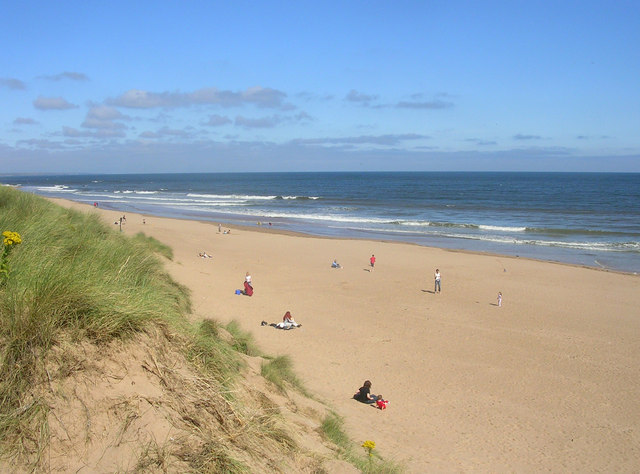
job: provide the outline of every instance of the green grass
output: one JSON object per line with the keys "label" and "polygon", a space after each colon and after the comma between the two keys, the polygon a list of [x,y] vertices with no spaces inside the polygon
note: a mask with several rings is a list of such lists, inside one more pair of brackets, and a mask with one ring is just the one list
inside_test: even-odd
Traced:
{"label": "green grass", "polygon": [[261,356],[262,354],[258,347],[256,345],[251,334],[242,330],[237,321],[231,321],[226,325],[226,329],[233,338],[232,347],[239,352],[251,356]]}
{"label": "green grass", "polygon": [[174,259],[173,258],[173,249],[154,238],[150,236],[146,236],[143,232],[139,232],[134,236],[134,240],[142,243],[147,246],[150,250],[163,256],[170,260]]}
{"label": "green grass", "polygon": [[285,394],[287,385],[291,386],[300,392],[308,396],[308,394],[300,379],[293,372],[291,359],[287,356],[280,356],[263,362],[261,368],[261,375],[266,379],[270,381]]}
{"label": "green grass", "polygon": [[[49,352],[54,347],[59,349],[54,358],[63,362],[54,376],[63,377],[74,371],[73,351],[59,353],[75,342],[90,342],[98,345],[118,339],[126,339],[141,331],[159,327],[166,328],[201,375],[219,388],[214,389],[226,400],[221,407],[211,407],[213,413],[225,413],[234,420],[226,422],[243,428],[225,442],[211,425],[206,436],[201,428],[197,435],[204,441],[202,453],[180,453],[169,452],[164,446],[149,445],[141,452],[137,471],[153,468],[165,470],[171,465],[172,456],[185,460],[198,472],[250,472],[250,468],[234,459],[234,450],[260,453],[264,443],[288,453],[296,452],[296,443],[271,412],[257,413],[255,407],[236,406],[231,386],[245,364],[238,354],[262,356],[250,334],[242,331],[235,320],[223,327],[213,320],[205,320],[196,325],[189,324],[184,316],[191,310],[188,290],[171,279],[165,271],[159,255],[172,259],[172,249],[141,233],[131,238],[107,226],[95,213],[81,213],[58,206],[42,198],[7,187],[0,187],[0,232],[7,230],[19,232],[23,242],[14,248],[8,258],[10,272],[4,284],[0,285],[0,458],[10,459],[29,470],[38,471],[48,443],[48,405],[39,399],[34,387],[46,387],[51,380],[46,368]],[[284,356],[266,360],[261,367],[262,375],[282,390],[292,387],[306,395],[304,387],[293,371],[291,360]],[[327,437],[332,440],[341,429],[339,418],[336,428],[326,428]],[[343,434],[338,446],[349,446],[348,438]],[[379,470],[365,472],[399,472]]]}
{"label": "green grass", "polygon": [[14,248],[9,257],[10,272],[8,280],[0,288],[0,440],[0,450],[21,451],[26,438],[25,433],[42,430],[34,420],[44,418],[32,415],[47,410],[36,400],[24,410],[23,397],[42,377],[42,362],[50,348],[64,338],[75,340],[87,339],[97,344],[126,337],[145,328],[149,323],[162,321],[177,325],[184,324],[184,313],[191,309],[187,290],[173,281],[162,269],[162,264],[151,251],[148,239],[130,239],[112,231],[96,215],[80,213],[57,206],[41,198],[6,187],[0,187],[0,231],[9,230],[17,232],[22,236],[22,243]]}
{"label": "green grass", "polygon": [[233,347],[231,347],[219,337],[218,330],[218,324],[212,320],[203,320],[198,326],[191,339],[188,351],[188,357],[202,367],[225,387],[228,387],[243,366],[242,362],[236,355]]}
{"label": "green grass", "polygon": [[382,459],[374,450],[371,457],[370,457],[365,449],[355,444],[348,436],[344,430],[344,421],[342,417],[332,412],[327,415],[323,421],[321,428],[322,433],[332,442],[340,448],[341,455],[343,459],[352,464],[364,473],[379,474],[398,474],[403,472],[404,468],[396,463]]}

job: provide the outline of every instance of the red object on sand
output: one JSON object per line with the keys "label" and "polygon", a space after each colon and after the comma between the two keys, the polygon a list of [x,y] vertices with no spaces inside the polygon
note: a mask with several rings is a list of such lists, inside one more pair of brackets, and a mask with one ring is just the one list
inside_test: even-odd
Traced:
{"label": "red object on sand", "polygon": [[377,407],[382,410],[385,410],[389,402],[388,400],[377,400],[376,403]]}

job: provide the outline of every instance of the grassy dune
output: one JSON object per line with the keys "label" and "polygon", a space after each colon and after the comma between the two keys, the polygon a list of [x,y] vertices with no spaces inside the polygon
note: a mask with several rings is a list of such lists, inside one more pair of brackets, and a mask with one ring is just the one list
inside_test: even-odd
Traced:
{"label": "grassy dune", "polygon": [[47,410],[36,398],[25,405],[25,397],[29,389],[39,382],[48,351],[63,340],[81,341],[88,340],[99,344],[118,338],[125,338],[154,322],[163,322],[177,326],[184,325],[182,316],[189,308],[188,291],[173,281],[162,270],[161,262],[146,239],[128,239],[107,228],[96,216],[83,214],[58,207],[43,199],[5,187],[0,189],[0,229],[18,232],[22,237],[23,243],[15,248],[9,257],[10,275],[0,290],[0,436],[3,454],[15,454],[26,449],[25,445],[32,432],[38,433],[46,431],[43,426]]}
{"label": "grassy dune", "polygon": [[[262,355],[248,335],[242,333],[234,323],[224,327],[208,319],[194,326],[188,323],[184,315],[191,311],[188,290],[175,282],[163,269],[163,259],[172,257],[171,249],[142,233],[130,239],[102,223],[97,215],[81,213],[57,206],[41,198],[7,187],[0,187],[0,232],[8,230],[20,233],[23,243],[13,248],[7,260],[9,275],[0,286],[0,460],[34,470],[47,469],[42,454],[49,443],[51,403],[46,403],[42,393],[73,371],[59,369],[60,362],[65,360],[64,351],[69,351],[69,360],[74,360],[74,345],[87,344],[100,348],[116,341],[129,341],[141,334],[170,334],[165,339],[182,354],[196,376],[181,380],[177,371],[174,377],[176,386],[167,388],[183,400],[174,404],[179,419],[193,421],[194,426],[191,444],[174,451],[155,442],[139,449],[139,471],[155,466],[160,471],[171,471],[171,459],[193,472],[251,472],[257,468],[245,459],[267,458],[274,450],[284,453],[283,457],[300,457],[300,450],[272,402],[263,401],[257,406],[243,406],[266,397],[250,393],[252,399],[234,394],[242,391],[234,390],[248,357],[261,357],[262,375],[280,396],[285,396],[285,385],[301,394],[305,390],[292,372],[287,358],[271,359]],[[377,460],[375,465],[356,460],[349,447],[348,461],[366,471],[389,472],[388,466]],[[215,416],[209,419],[203,411],[200,424],[192,407],[200,405]],[[339,458],[349,442],[343,439],[334,451]],[[168,384],[172,377],[167,364],[162,374],[163,383]],[[58,364],[55,374],[49,368],[52,351]],[[297,466],[322,465],[316,458]],[[274,460],[264,464],[278,471]],[[250,453],[241,460],[233,453]],[[325,434],[325,442],[333,441]]]}

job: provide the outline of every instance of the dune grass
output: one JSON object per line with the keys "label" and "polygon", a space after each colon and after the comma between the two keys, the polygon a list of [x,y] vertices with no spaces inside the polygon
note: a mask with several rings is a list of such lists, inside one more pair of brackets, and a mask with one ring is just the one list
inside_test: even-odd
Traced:
{"label": "dune grass", "polygon": [[370,457],[362,447],[356,445],[348,436],[344,430],[344,419],[332,411],[325,418],[321,426],[322,433],[332,442],[340,448],[343,459],[350,463],[360,470],[364,473],[379,474],[399,474],[404,472],[404,468],[400,465],[394,462],[382,459],[373,450]]}
{"label": "dune grass", "polygon": [[[114,231],[95,214],[78,212],[58,206],[42,198],[7,187],[0,187],[0,232],[8,230],[21,234],[22,243],[13,249],[8,260],[10,271],[0,288],[0,458],[16,460],[36,470],[48,442],[48,406],[35,395],[34,386],[46,387],[51,381],[45,365],[51,349],[69,347],[70,342],[89,342],[98,345],[129,337],[139,332],[161,327],[166,327],[199,374],[209,380],[204,385],[208,387],[219,386],[213,391],[228,399],[218,407],[212,407],[211,412],[226,411],[250,436],[245,436],[246,447],[242,448],[237,433],[227,446],[221,442],[214,426],[198,430],[198,437],[217,449],[204,451],[189,461],[196,470],[210,472],[250,472],[249,468],[233,458],[232,449],[261,450],[261,443],[280,445],[287,452],[296,449],[296,443],[280,426],[275,413],[256,415],[253,407],[248,417],[230,389],[245,363],[237,354],[260,355],[249,333],[244,333],[233,323],[224,328],[214,321],[205,320],[196,325],[189,324],[184,316],[191,310],[188,290],[172,280],[164,270],[157,253],[171,259],[170,249],[156,240],[140,234],[132,238]],[[160,446],[150,447],[141,453],[138,467],[141,471],[150,466],[165,468],[171,455]],[[56,360],[66,360],[57,350]],[[68,371],[62,367],[57,376]]]}
{"label": "dune grass", "polygon": [[149,236],[146,236],[143,232],[139,232],[132,238],[148,246],[148,248],[157,253],[165,257],[170,260],[174,259],[173,258],[173,249],[154,238]]}
{"label": "dune grass", "polygon": [[287,385],[307,396],[309,395],[302,382],[295,374],[292,367],[292,363],[290,357],[286,356],[280,356],[264,361],[261,366],[261,375],[266,379],[273,383],[281,392],[286,393],[286,389]]}
{"label": "dune grass", "polygon": [[[111,229],[95,214],[78,212],[58,206],[42,198],[0,185],[0,232],[7,230],[20,233],[23,241],[9,255],[9,274],[0,287],[0,458],[17,459],[36,470],[48,441],[48,406],[34,394],[33,387],[46,385],[51,382],[45,366],[50,349],[65,346],[71,341],[87,341],[98,345],[129,337],[153,327],[165,327],[176,333],[186,356],[196,367],[222,387],[230,387],[244,365],[238,353],[265,357],[261,374],[282,390],[289,387],[308,395],[299,379],[295,376],[289,357],[268,358],[260,353],[250,334],[241,331],[237,322],[232,322],[223,327],[210,319],[193,326],[184,317],[191,310],[188,290],[171,279],[157,254],[172,259],[171,249],[155,239],[140,234],[131,238]],[[274,414],[253,415],[242,420],[242,408],[238,407],[230,413],[239,418],[238,425],[256,445],[234,446],[245,450],[260,449],[261,439],[268,439],[288,453],[296,450],[296,444]],[[211,446],[194,458],[194,452],[184,456],[197,472],[250,472],[249,467],[233,458],[214,433],[209,435]],[[152,466],[165,470],[170,464],[172,455],[161,446],[149,445],[142,453],[136,470],[141,472]],[[337,428],[326,428],[327,437],[332,441],[340,429],[338,418]],[[233,390],[222,390],[230,407]],[[357,455],[350,455],[344,458],[360,467]],[[334,441],[340,446],[350,446],[343,432],[344,440]],[[228,445],[238,445],[239,436]],[[365,472],[399,472],[382,470]]]}
{"label": "dune grass", "polygon": [[225,328],[233,338],[232,347],[239,352],[251,356],[262,356],[261,352],[255,343],[252,335],[248,332],[242,331],[237,321],[230,321]]}
{"label": "dune grass", "polygon": [[203,368],[225,387],[228,387],[243,366],[242,362],[234,353],[234,348],[220,338],[218,323],[212,320],[203,320],[197,327],[189,345],[188,354],[189,358]]}
{"label": "dune grass", "polygon": [[10,254],[10,274],[0,289],[0,436],[4,448],[33,450],[35,446],[23,446],[27,433],[43,431],[42,420],[46,408],[35,399],[25,406],[24,395],[38,380],[42,363],[49,349],[63,338],[101,343],[120,338],[141,330],[151,321],[165,321],[179,324],[190,305],[187,290],[176,283],[164,272],[147,239],[129,239],[112,231],[95,215],[84,214],[57,206],[41,198],[3,186],[0,190],[0,229],[18,232],[22,237],[22,243]]}

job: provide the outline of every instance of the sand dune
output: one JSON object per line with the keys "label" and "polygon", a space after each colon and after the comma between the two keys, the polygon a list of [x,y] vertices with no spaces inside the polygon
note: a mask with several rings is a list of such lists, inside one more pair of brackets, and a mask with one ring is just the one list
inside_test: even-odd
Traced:
{"label": "sand dune", "polygon": [[[195,318],[214,318],[224,322],[234,319],[253,335],[267,354],[289,354],[306,386],[345,417],[347,429],[355,441],[374,440],[381,455],[404,463],[410,472],[507,471],[638,472],[640,461],[640,276],[501,256],[449,251],[401,243],[304,237],[262,228],[233,228],[231,234],[219,234],[217,224],[151,217],[129,214],[122,231],[129,235],[142,231],[174,248],[174,260],[166,265],[175,279],[191,288]],[[384,413],[349,398],[366,378],[373,382],[372,393],[380,393],[392,402]],[[279,321],[288,309],[304,327],[283,332],[259,323]],[[53,200],[62,205],[102,214],[111,225],[122,214],[61,200]],[[248,270],[253,276],[254,297],[236,296]],[[442,294],[433,294],[433,273],[436,267],[442,271]],[[372,253],[377,259],[375,271],[369,271],[368,262]],[[334,257],[344,266],[341,270],[329,268]],[[504,295],[502,308],[496,305],[498,290]],[[197,257],[204,250],[212,259]]]}

